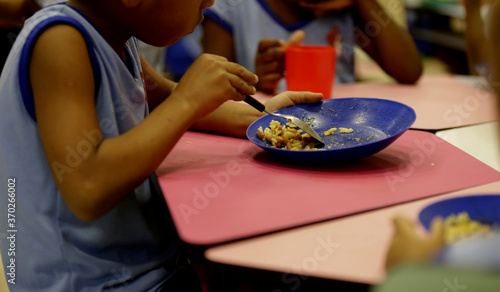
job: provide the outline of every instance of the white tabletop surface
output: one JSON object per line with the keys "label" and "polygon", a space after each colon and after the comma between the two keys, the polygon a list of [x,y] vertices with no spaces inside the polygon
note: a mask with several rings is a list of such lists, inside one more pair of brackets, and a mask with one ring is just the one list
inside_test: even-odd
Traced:
{"label": "white tabletop surface", "polygon": [[500,171],[500,126],[499,122],[490,122],[481,124],[449,129],[436,132],[436,135],[444,140],[457,147],[493,168]]}

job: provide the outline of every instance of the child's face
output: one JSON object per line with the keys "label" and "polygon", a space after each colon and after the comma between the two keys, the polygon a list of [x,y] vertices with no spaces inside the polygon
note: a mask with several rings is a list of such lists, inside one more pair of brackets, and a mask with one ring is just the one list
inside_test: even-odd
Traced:
{"label": "child's face", "polygon": [[135,34],[141,40],[152,45],[159,46],[163,46],[172,45],[185,35],[193,32],[196,26],[200,24],[203,19],[203,10],[213,5],[214,0],[142,0],[142,16],[140,27]]}

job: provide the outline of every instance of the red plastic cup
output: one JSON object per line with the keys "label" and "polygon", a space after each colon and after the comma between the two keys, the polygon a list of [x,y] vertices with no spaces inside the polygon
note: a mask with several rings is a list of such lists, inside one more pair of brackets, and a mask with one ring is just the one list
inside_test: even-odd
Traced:
{"label": "red plastic cup", "polygon": [[285,51],[285,74],[288,90],[293,91],[307,91],[323,93],[323,99],[329,99],[332,91],[335,76],[336,56],[335,48],[332,46],[310,45],[293,45],[287,47]]}

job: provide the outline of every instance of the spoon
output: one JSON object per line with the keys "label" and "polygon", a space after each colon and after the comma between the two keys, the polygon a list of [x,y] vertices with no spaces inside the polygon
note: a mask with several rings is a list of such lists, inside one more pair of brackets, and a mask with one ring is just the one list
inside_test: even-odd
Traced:
{"label": "spoon", "polygon": [[291,115],[279,114],[270,112],[266,110],[265,105],[260,102],[251,96],[246,94],[244,101],[253,107],[261,112],[264,112],[270,115],[287,119],[291,123],[303,130],[318,141],[324,144],[323,140],[315,130],[310,127],[307,123],[296,117]]}

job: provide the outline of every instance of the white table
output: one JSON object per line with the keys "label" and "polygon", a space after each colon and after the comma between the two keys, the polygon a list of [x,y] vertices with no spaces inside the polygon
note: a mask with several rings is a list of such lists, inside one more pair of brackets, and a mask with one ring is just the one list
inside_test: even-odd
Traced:
{"label": "white table", "polygon": [[490,122],[481,124],[449,129],[436,132],[436,135],[444,140],[466,152],[486,164],[499,171],[500,171],[500,122]]}

